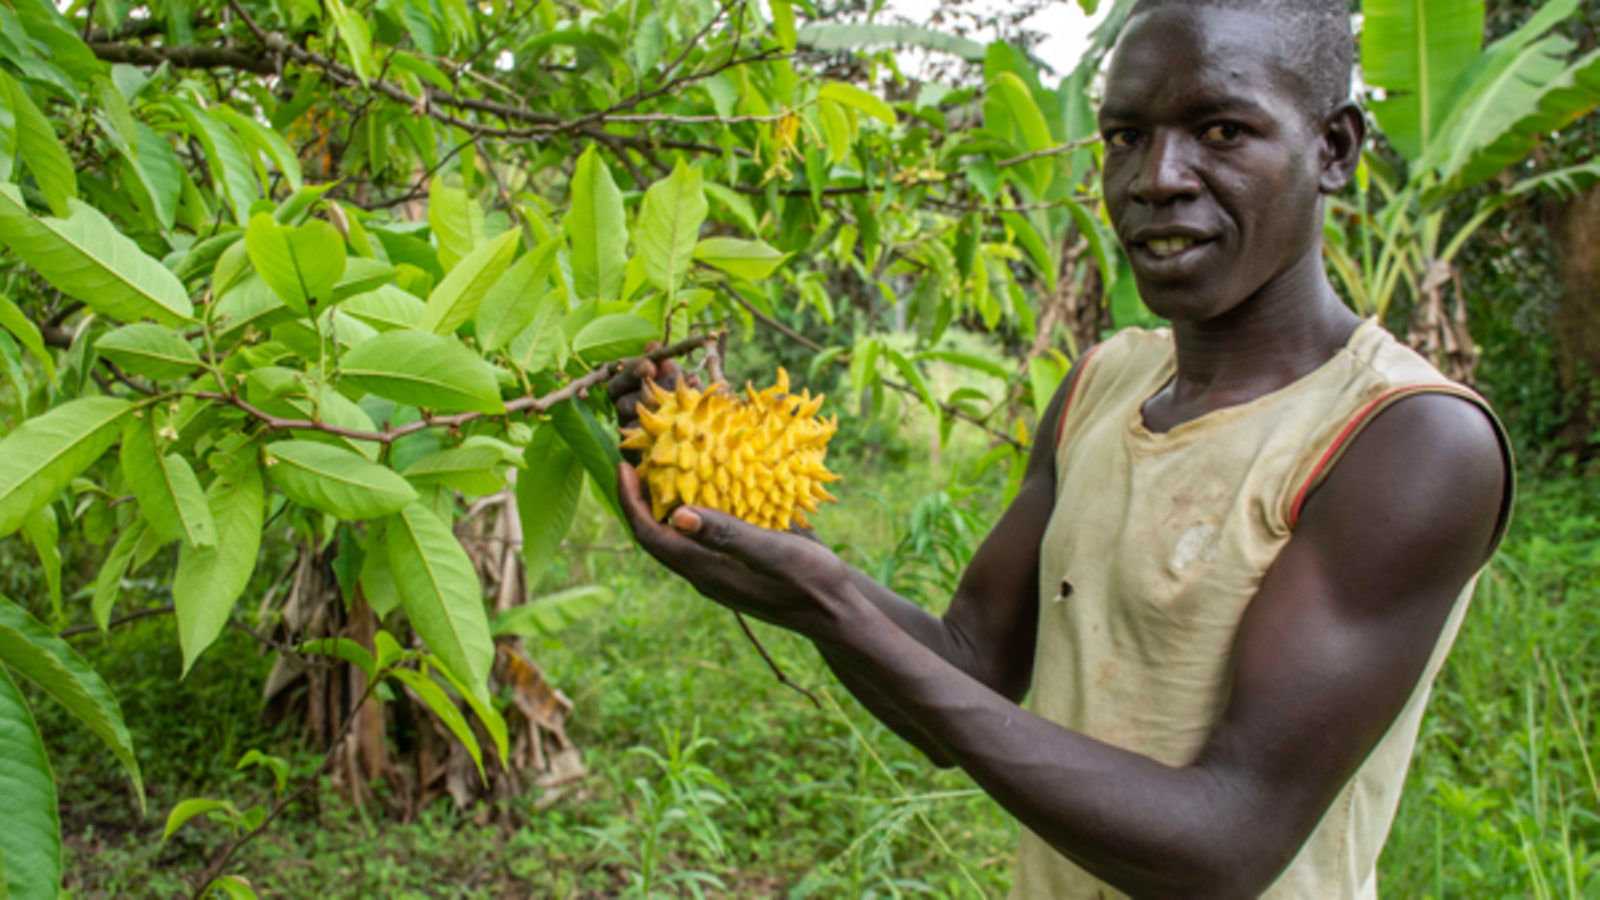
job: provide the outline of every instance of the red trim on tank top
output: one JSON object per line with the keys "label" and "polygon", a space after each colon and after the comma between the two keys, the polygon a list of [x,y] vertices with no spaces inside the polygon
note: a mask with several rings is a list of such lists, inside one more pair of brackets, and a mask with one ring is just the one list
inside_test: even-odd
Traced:
{"label": "red trim on tank top", "polygon": [[1309,476],[1296,493],[1289,515],[1289,525],[1292,529],[1297,523],[1303,505],[1310,491],[1320,480],[1326,468],[1337,458],[1344,446],[1372,415],[1386,407],[1389,402],[1404,395],[1419,393],[1442,393],[1473,399],[1467,391],[1449,386],[1436,384],[1408,385],[1394,389],[1376,398],[1360,410],[1341,431],[1320,459]]}
{"label": "red trim on tank top", "polygon": [[1058,449],[1063,436],[1067,415],[1073,399],[1091,358],[1102,345],[1097,344],[1087,351],[1080,360],[1067,394],[1059,413],[1057,434],[1055,440],[1055,445]]}

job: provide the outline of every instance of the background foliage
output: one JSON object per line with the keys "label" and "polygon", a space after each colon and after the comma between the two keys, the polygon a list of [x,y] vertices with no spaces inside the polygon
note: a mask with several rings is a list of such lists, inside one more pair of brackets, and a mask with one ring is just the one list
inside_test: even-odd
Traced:
{"label": "background foliage", "polygon": [[[957,3],[929,23],[895,22],[860,4],[730,0],[167,2],[0,0],[0,536],[0,781],[22,811],[0,839],[4,884],[16,897],[51,896],[62,879],[86,893],[427,892],[574,894],[1000,894],[1016,826],[958,773],[936,773],[825,684],[823,670],[799,641],[761,631],[779,666],[823,696],[820,711],[797,705],[725,619],[635,554],[613,519],[616,452],[601,381],[648,350],[760,381],[778,364],[834,399],[845,503],[819,526],[848,559],[935,609],[1015,485],[1034,420],[1080,350],[1115,328],[1152,324],[1098,207],[1093,102],[1099,65],[1131,3],[1112,4],[1081,67],[1054,74],[1030,55],[1023,8],[992,17]],[[1362,5],[1361,63],[1377,134],[1356,187],[1328,208],[1328,267],[1350,300],[1488,391],[1513,424],[1533,488],[1438,690],[1384,873],[1404,896],[1474,889],[1587,896],[1596,866],[1592,635],[1594,385],[1596,211],[1593,108],[1600,95],[1594,12],[1573,0],[1528,4],[1373,0]],[[1011,42],[972,40],[992,25]]]}

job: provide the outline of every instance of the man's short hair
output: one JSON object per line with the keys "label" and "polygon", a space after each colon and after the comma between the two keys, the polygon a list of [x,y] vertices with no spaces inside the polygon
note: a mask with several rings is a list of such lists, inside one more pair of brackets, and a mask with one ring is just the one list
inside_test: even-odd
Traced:
{"label": "man's short hair", "polygon": [[1277,19],[1281,26],[1271,37],[1279,44],[1275,48],[1289,71],[1301,81],[1308,114],[1318,120],[1350,97],[1354,50],[1350,11],[1347,0],[1137,0],[1131,15],[1172,6],[1187,8],[1215,7],[1259,12]]}

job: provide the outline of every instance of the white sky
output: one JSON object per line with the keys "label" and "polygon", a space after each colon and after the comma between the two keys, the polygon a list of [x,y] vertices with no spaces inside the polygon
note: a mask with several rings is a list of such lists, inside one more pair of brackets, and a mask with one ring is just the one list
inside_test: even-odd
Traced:
{"label": "white sky", "polygon": [[[1104,0],[1094,17],[1085,17],[1075,0],[1057,0],[1038,11],[1027,23],[1028,29],[1046,34],[1046,40],[1034,50],[1036,56],[1055,70],[1057,78],[1063,77],[1073,69],[1087,47],[1090,32],[1101,21],[1112,4]],[[939,4],[936,0],[887,0],[885,11],[903,16],[918,24],[926,23]],[[992,10],[1008,6],[1006,0],[979,0],[975,8],[979,10]],[[972,35],[975,40],[986,42],[994,39],[995,35]]]}

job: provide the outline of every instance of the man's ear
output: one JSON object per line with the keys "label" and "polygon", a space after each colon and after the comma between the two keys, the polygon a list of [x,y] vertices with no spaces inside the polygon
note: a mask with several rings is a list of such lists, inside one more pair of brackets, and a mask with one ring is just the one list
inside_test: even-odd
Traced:
{"label": "man's ear", "polygon": [[1343,189],[1354,176],[1366,138],[1366,122],[1360,106],[1353,101],[1346,100],[1333,110],[1324,121],[1322,132],[1322,169],[1318,185],[1323,194],[1332,195]]}

